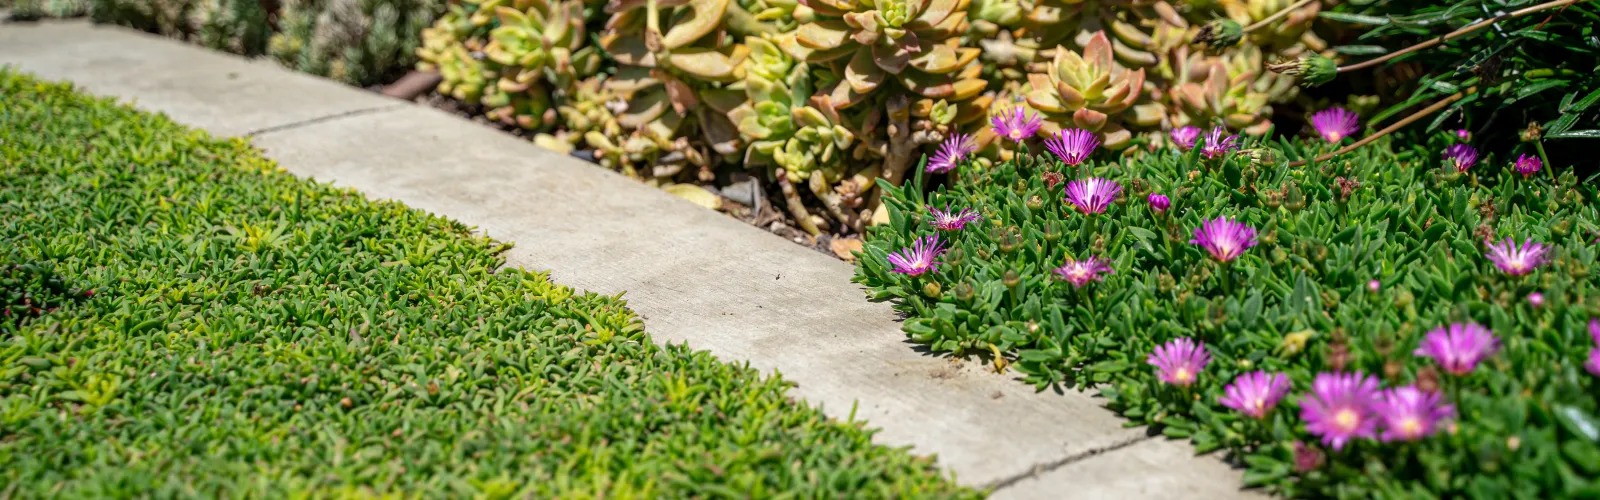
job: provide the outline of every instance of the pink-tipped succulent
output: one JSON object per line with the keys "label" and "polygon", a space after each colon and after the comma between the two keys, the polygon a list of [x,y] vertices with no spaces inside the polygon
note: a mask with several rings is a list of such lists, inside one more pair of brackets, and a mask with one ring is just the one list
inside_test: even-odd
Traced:
{"label": "pink-tipped succulent", "polygon": [[1479,156],[1477,150],[1473,146],[1466,144],[1456,144],[1446,147],[1443,153],[1444,165],[1447,168],[1452,168],[1458,172],[1465,172],[1476,164]]}
{"label": "pink-tipped succulent", "polygon": [[1320,437],[1323,444],[1339,451],[1353,439],[1373,439],[1377,437],[1378,416],[1375,408],[1380,403],[1379,379],[1359,372],[1352,373],[1319,373],[1314,379],[1311,393],[1301,399],[1301,418],[1305,421],[1307,431]]}
{"label": "pink-tipped succulent", "polygon": [[977,150],[976,144],[969,135],[957,133],[952,135],[942,142],[934,156],[930,158],[925,167],[928,173],[944,173],[955,169],[969,155]]}
{"label": "pink-tipped succulent", "polygon": [[1211,358],[1204,345],[1187,338],[1179,338],[1157,347],[1147,358],[1147,363],[1156,367],[1158,378],[1164,382],[1179,387],[1186,387],[1192,385],[1209,362]]}
{"label": "pink-tipped succulent", "polygon": [[1103,279],[1102,274],[1110,274],[1115,272],[1107,262],[1094,255],[1086,259],[1078,260],[1068,257],[1063,266],[1057,268],[1053,271],[1062,279],[1070,283],[1076,288],[1080,288],[1094,281],[1099,281]]}
{"label": "pink-tipped succulent", "polygon": [[963,229],[965,225],[977,220],[981,217],[978,213],[969,208],[958,211],[952,211],[947,204],[944,210],[935,209],[931,205],[928,208],[932,217],[930,224],[940,231],[955,231]]}
{"label": "pink-tipped succulent", "polygon": [[1312,123],[1318,134],[1326,141],[1330,143],[1339,143],[1342,139],[1353,136],[1359,128],[1359,116],[1341,107],[1335,107],[1315,113],[1312,117]]}
{"label": "pink-tipped succulent", "polygon": [[1068,165],[1079,165],[1099,146],[1099,140],[1094,133],[1084,129],[1074,128],[1061,130],[1056,137],[1046,139],[1045,144],[1046,148]]}
{"label": "pink-tipped succulent", "polygon": [[1239,149],[1240,136],[1236,135],[1227,135],[1227,130],[1223,127],[1219,126],[1213,128],[1207,135],[1201,151],[1202,156],[1208,159],[1212,159],[1224,156],[1230,152]]}
{"label": "pink-tipped succulent", "polygon": [[1381,437],[1384,442],[1401,441],[1414,441],[1430,436],[1438,430],[1440,424],[1454,417],[1454,406],[1444,401],[1440,394],[1422,390],[1414,386],[1407,386],[1384,391],[1381,402],[1377,405],[1377,411],[1385,424]]}
{"label": "pink-tipped succulent", "polygon": [[1453,323],[1445,327],[1438,327],[1428,332],[1413,353],[1415,356],[1431,358],[1445,371],[1458,376],[1465,375],[1472,372],[1480,362],[1497,352],[1499,348],[1499,341],[1487,328],[1475,323]]}
{"label": "pink-tipped succulent", "polygon": [[935,259],[946,250],[945,244],[938,235],[930,235],[915,241],[911,247],[905,248],[899,252],[888,255],[888,260],[894,267],[893,272],[914,276],[919,276],[930,271],[936,271],[938,263]]}
{"label": "pink-tipped succulent", "polygon": [[1123,188],[1117,183],[1105,178],[1091,177],[1086,179],[1074,180],[1068,183],[1065,189],[1065,201],[1071,204],[1084,214],[1096,214],[1103,213],[1121,192]]}
{"label": "pink-tipped succulent", "polygon": [[1195,229],[1190,243],[1199,245],[1217,260],[1224,263],[1233,261],[1243,254],[1245,250],[1257,244],[1255,229],[1241,222],[1225,217],[1203,221],[1201,227]]}
{"label": "pink-tipped succulent", "polygon": [[1170,208],[1170,200],[1167,196],[1160,194],[1152,193],[1147,198],[1148,205],[1154,214],[1161,214]]}
{"label": "pink-tipped succulent", "polygon": [[1513,166],[1516,172],[1526,178],[1530,177],[1542,169],[1542,160],[1537,156],[1533,156],[1520,154]]}
{"label": "pink-tipped succulent", "polygon": [[991,127],[995,134],[1010,140],[1014,143],[1019,143],[1033,136],[1042,124],[1042,116],[1029,113],[1026,107],[1018,106],[1011,109],[1002,111],[990,118]]}
{"label": "pink-tipped succulent", "polygon": [[1264,371],[1255,371],[1238,376],[1234,382],[1225,387],[1225,395],[1218,400],[1221,404],[1252,418],[1263,419],[1290,390],[1290,382],[1288,377],[1280,373],[1270,374]]}
{"label": "pink-tipped succulent", "polygon": [[1193,148],[1203,131],[1201,128],[1193,126],[1182,126],[1174,129],[1170,131],[1170,138],[1177,147],[1183,151],[1187,151]]}
{"label": "pink-tipped succulent", "polygon": [[1547,254],[1551,248],[1534,242],[1530,238],[1525,240],[1521,245],[1517,245],[1511,237],[1507,237],[1498,244],[1485,240],[1487,248],[1486,256],[1493,264],[1508,275],[1517,276],[1527,274],[1547,262]]}

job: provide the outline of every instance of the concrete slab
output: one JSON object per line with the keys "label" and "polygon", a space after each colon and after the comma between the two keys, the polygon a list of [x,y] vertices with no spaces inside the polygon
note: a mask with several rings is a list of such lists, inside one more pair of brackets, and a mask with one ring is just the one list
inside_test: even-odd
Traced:
{"label": "concrete slab", "polygon": [[250,61],[157,36],[108,25],[95,25],[83,20],[6,23],[0,27],[0,65],[12,65],[45,79],[69,79],[96,94],[129,97],[141,109],[164,112],[176,120],[221,135],[234,136],[334,115],[401,105],[405,102],[283,69],[265,60]]}
{"label": "concrete slab", "polygon": [[1190,444],[1157,436],[1128,446],[1067,464],[1059,468],[1017,482],[991,496],[995,500],[1054,500],[1091,499],[1142,500],[1253,498],[1267,498],[1260,490],[1240,490],[1242,471],[1231,467],[1215,456],[1196,456]]}
{"label": "concrete slab", "polygon": [[[842,420],[851,414],[882,430],[874,440],[937,456],[966,485],[1012,485],[1001,492],[1096,491],[1120,497],[1163,485],[1207,492],[1206,498],[1232,498],[1240,475],[1215,460],[1173,460],[1182,443],[1144,453],[1145,430],[1131,429],[1088,394],[1042,392],[978,365],[923,355],[906,342],[889,304],[869,302],[851,280],[852,266],[626,178],[439,111],[404,104],[330,82],[147,35],[77,23],[0,26],[0,60],[46,78],[73,80],[91,92],[136,100],[139,105],[225,136],[265,130],[254,141],[291,173],[352,188],[477,226],[490,236],[517,244],[506,254],[510,265],[550,271],[557,282],[603,293],[623,292],[657,339],[704,349],[727,361],[749,360],[752,366],[799,383],[794,393]],[[1215,472],[1195,475],[1187,469],[1207,467]]]}

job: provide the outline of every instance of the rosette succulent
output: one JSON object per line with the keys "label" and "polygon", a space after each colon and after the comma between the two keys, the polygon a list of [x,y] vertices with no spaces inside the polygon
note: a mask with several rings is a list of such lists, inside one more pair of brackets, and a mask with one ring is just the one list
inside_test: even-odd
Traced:
{"label": "rosette succulent", "polygon": [[[840,78],[821,89],[839,109],[847,109],[865,101],[879,89],[891,85],[897,85],[927,100],[926,110],[936,100],[957,103],[976,97],[988,84],[979,77],[982,67],[969,64],[979,56],[980,49],[962,46],[960,35],[966,31],[968,0],[802,0],[812,19],[796,29],[792,43],[787,43],[784,48],[797,58],[813,64],[824,64]],[[983,109],[963,113],[966,122],[981,117]]]}
{"label": "rosette succulent", "polygon": [[[1145,83],[1144,69],[1127,69],[1114,60],[1112,45],[1103,31],[1092,36],[1081,54],[1058,46],[1054,59],[1043,72],[1029,74],[1029,91],[1026,98],[1031,107],[1044,113],[1048,119],[1039,132],[1051,137],[1064,128],[1076,127],[1104,135],[1103,147],[1119,151],[1128,145],[1132,137],[1123,125],[1125,112],[1132,108],[1142,94]],[[1160,122],[1160,114],[1136,113],[1125,120],[1143,125],[1154,125]]]}

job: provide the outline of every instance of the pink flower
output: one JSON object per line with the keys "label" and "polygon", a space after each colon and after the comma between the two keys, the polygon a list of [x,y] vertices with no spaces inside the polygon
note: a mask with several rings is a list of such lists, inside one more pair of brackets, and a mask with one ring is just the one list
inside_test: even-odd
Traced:
{"label": "pink flower", "polygon": [[1201,151],[1202,156],[1208,159],[1212,159],[1226,155],[1230,151],[1237,150],[1239,147],[1238,142],[1241,138],[1237,135],[1225,135],[1227,132],[1224,127],[1219,126],[1213,128],[1207,135],[1206,139]]}
{"label": "pink flower", "polygon": [[1102,279],[1101,273],[1110,274],[1115,272],[1107,263],[1096,256],[1092,256],[1087,259],[1078,260],[1068,257],[1064,265],[1054,270],[1057,275],[1072,284],[1076,288],[1080,288],[1093,281],[1098,281]]}
{"label": "pink flower", "polygon": [[914,276],[919,276],[929,271],[936,271],[937,265],[936,258],[945,251],[944,242],[940,240],[939,235],[931,235],[915,241],[912,246],[893,254],[888,255],[888,260],[895,268],[893,272]]}
{"label": "pink flower", "polygon": [[1201,227],[1195,229],[1190,243],[1199,245],[1207,251],[1212,257],[1221,262],[1231,262],[1243,254],[1245,250],[1256,245],[1256,230],[1242,223],[1225,217],[1204,221]]}
{"label": "pink flower", "polygon": [[1160,194],[1152,193],[1147,197],[1147,201],[1150,208],[1154,213],[1159,214],[1164,213],[1170,206],[1170,200],[1167,196]]}
{"label": "pink flower", "polygon": [[1099,141],[1095,134],[1087,130],[1074,128],[1061,130],[1055,138],[1046,139],[1045,144],[1046,148],[1068,165],[1079,165],[1098,147]]}
{"label": "pink flower", "polygon": [[1196,344],[1193,340],[1186,338],[1179,338],[1156,348],[1147,359],[1147,363],[1158,368],[1158,378],[1164,382],[1181,387],[1187,387],[1195,382],[1199,374],[1209,362],[1211,358],[1203,344]]}
{"label": "pink flower", "polygon": [[1458,172],[1465,172],[1475,165],[1479,155],[1475,148],[1466,144],[1455,144],[1445,148],[1443,154],[1445,167],[1454,169]]}
{"label": "pink flower", "polygon": [[981,217],[978,213],[970,209],[964,209],[959,212],[951,211],[947,204],[944,210],[938,210],[929,205],[928,209],[933,217],[930,224],[940,231],[954,231],[962,229],[967,224],[977,220]]}
{"label": "pink flower", "polygon": [[1371,439],[1376,438],[1378,419],[1375,409],[1379,401],[1378,378],[1358,372],[1353,374],[1339,373],[1319,373],[1313,381],[1312,392],[1301,400],[1301,417],[1306,423],[1307,431],[1320,437],[1324,444],[1336,450],[1342,449],[1350,440],[1360,438]]}
{"label": "pink flower", "polygon": [[1525,240],[1522,245],[1516,245],[1511,237],[1506,237],[1501,243],[1496,244],[1485,241],[1488,248],[1486,257],[1502,271],[1512,276],[1519,276],[1529,273],[1546,262],[1546,255],[1550,248],[1538,243],[1532,242],[1531,238]]}
{"label": "pink flower", "polygon": [[1440,423],[1454,417],[1454,406],[1444,402],[1438,393],[1423,391],[1413,385],[1384,391],[1382,401],[1377,407],[1379,413],[1384,422],[1383,441],[1414,441],[1428,436],[1436,432]]}
{"label": "pink flower", "polygon": [[1086,179],[1070,181],[1065,190],[1065,201],[1073,205],[1085,214],[1102,214],[1122,190],[1120,184],[1105,178],[1091,177]]}
{"label": "pink flower", "polygon": [[952,135],[943,142],[934,156],[927,162],[925,170],[930,173],[943,173],[954,169],[970,154],[976,151],[977,147],[970,136],[963,134],[957,133]]}
{"label": "pink flower", "polygon": [[1346,137],[1350,137],[1357,132],[1359,125],[1359,116],[1341,107],[1335,107],[1315,113],[1312,117],[1313,126],[1324,140],[1330,143],[1337,143]]}
{"label": "pink flower", "polygon": [[1257,371],[1241,375],[1225,388],[1225,396],[1218,399],[1221,404],[1253,418],[1260,419],[1265,417],[1289,391],[1290,385],[1288,377],[1280,373],[1270,374],[1264,371]]}
{"label": "pink flower", "polygon": [[1542,162],[1540,157],[1523,154],[1519,156],[1514,164],[1514,170],[1525,178],[1530,177],[1542,168]]}
{"label": "pink flower", "polygon": [[1186,151],[1192,149],[1203,131],[1199,127],[1191,126],[1183,126],[1170,131],[1170,136],[1174,144],[1180,149]]}
{"label": "pink flower", "polygon": [[1042,117],[1038,115],[1031,115],[1025,107],[1018,106],[1009,110],[1003,110],[990,118],[991,128],[997,135],[1008,139],[1015,143],[1021,142],[1034,135],[1042,123]]}
{"label": "pink flower", "polygon": [[1499,348],[1499,341],[1488,329],[1478,324],[1470,323],[1455,323],[1445,327],[1436,328],[1427,334],[1413,354],[1417,356],[1431,358],[1444,370],[1455,375],[1466,375],[1475,369],[1478,363],[1497,352]]}

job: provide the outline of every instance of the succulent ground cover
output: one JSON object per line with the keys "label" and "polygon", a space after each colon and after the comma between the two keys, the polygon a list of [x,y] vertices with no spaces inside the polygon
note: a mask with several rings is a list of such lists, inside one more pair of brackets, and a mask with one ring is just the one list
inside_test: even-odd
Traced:
{"label": "succulent ground cover", "polygon": [[[1042,151],[990,166],[957,156],[950,176],[920,176],[903,189],[886,187],[891,221],[871,234],[860,258],[857,280],[908,314],[903,331],[936,351],[990,356],[997,369],[1018,370],[1033,384],[1098,388],[1112,410],[1172,437],[1190,439],[1201,453],[1220,449],[1247,468],[1245,483],[1290,496],[1360,497],[1589,498],[1600,494],[1600,294],[1596,286],[1596,191],[1567,168],[1547,166],[1535,153],[1477,150],[1465,132],[1382,140],[1326,161],[1299,163],[1351,142],[1359,117],[1332,109],[1317,116],[1318,139],[1263,142],[1195,129],[1174,131],[1176,145],[1139,158],[1110,158],[1068,131]],[[1014,124],[1000,121],[997,136]]]}
{"label": "succulent ground cover", "polygon": [[0,242],[0,421],[0,496],[30,498],[119,497],[366,497],[374,494],[429,497],[835,497],[870,492],[870,496],[971,496],[922,458],[872,444],[862,422],[838,422],[785,397],[786,382],[681,346],[655,345],[620,298],[583,293],[553,284],[542,274],[500,267],[506,245],[475,235],[458,223],[286,175],[239,140],[218,140],[158,117],[10,71],[0,71]]}

